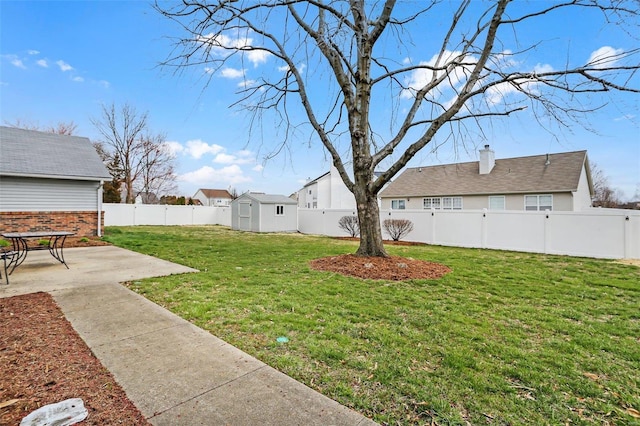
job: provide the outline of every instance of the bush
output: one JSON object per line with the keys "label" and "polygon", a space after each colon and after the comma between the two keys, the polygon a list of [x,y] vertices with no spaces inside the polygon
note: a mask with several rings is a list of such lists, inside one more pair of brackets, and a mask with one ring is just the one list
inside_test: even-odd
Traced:
{"label": "bush", "polygon": [[395,242],[399,240],[413,230],[413,224],[410,220],[402,219],[385,219],[383,222],[383,228]]}
{"label": "bush", "polygon": [[360,232],[358,218],[355,216],[344,216],[339,219],[338,226],[352,237],[358,236]]}

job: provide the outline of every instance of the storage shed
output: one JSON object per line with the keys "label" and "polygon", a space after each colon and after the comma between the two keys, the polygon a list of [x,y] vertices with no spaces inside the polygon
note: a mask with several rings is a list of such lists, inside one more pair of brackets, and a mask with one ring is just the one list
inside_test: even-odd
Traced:
{"label": "storage shed", "polygon": [[232,229],[236,230],[256,232],[297,232],[297,201],[283,195],[278,195],[259,193],[253,193],[247,192],[231,202],[232,225]]}
{"label": "storage shed", "polygon": [[94,147],[88,138],[0,126],[0,232],[24,232],[50,230],[75,232],[78,236],[101,235],[104,223],[102,208],[102,182],[112,179]]}

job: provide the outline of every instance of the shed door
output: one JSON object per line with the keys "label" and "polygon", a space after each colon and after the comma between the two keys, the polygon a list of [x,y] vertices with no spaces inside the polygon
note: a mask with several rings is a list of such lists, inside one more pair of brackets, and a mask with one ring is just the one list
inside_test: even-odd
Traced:
{"label": "shed door", "polygon": [[240,201],[238,207],[239,207],[238,212],[239,216],[238,225],[238,229],[244,231],[251,231],[251,201]]}

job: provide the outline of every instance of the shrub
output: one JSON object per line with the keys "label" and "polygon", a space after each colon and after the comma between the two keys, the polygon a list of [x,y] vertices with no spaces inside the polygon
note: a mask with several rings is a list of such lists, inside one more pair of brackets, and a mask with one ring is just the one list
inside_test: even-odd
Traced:
{"label": "shrub", "polygon": [[344,216],[339,219],[338,226],[352,237],[358,236],[360,231],[359,226],[358,218],[355,216]]}
{"label": "shrub", "polygon": [[410,220],[404,219],[385,219],[383,222],[383,228],[395,242],[399,240],[413,230],[413,224]]}

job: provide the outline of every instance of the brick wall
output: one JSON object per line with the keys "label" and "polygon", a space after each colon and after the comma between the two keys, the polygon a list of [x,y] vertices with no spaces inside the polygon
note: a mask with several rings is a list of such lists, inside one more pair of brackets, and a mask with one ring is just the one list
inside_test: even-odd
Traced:
{"label": "brick wall", "polygon": [[[31,232],[48,230],[59,231],[68,231],[75,232],[77,236],[88,237],[97,235],[97,224],[98,220],[96,211],[35,211],[33,212],[0,212],[0,233],[5,232]],[[101,235],[104,228],[104,210],[101,214]]]}

